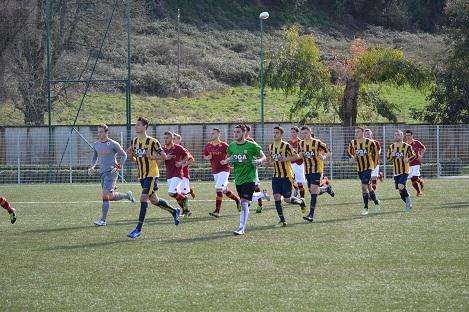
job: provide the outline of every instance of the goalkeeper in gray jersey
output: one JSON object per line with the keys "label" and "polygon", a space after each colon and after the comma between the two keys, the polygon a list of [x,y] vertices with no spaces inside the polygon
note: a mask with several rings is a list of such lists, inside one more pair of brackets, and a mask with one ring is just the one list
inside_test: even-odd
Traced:
{"label": "goalkeeper in gray jersey", "polygon": [[[119,143],[113,140],[109,139],[109,129],[107,125],[103,124],[98,127],[98,136],[99,140],[94,143],[93,146],[94,153],[92,161],[92,165],[88,170],[89,176],[97,172],[96,167],[99,167],[99,172],[101,177],[102,193],[102,198],[103,202],[102,207],[102,214],[101,218],[93,222],[97,226],[106,226],[106,219],[109,209],[109,201],[117,201],[126,199],[134,203],[136,200],[131,191],[124,193],[119,193],[115,191],[119,171],[127,158],[127,155]],[[117,161],[117,157],[119,157],[119,161]]]}

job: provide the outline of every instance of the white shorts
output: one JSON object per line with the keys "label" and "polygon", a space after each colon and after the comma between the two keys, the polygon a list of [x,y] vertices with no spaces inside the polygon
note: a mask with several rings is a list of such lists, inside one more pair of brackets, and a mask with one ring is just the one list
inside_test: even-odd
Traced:
{"label": "white shorts", "polygon": [[184,177],[183,176],[180,186],[180,192],[184,195],[190,193],[190,180],[188,178]]}
{"label": "white shorts", "polygon": [[374,170],[372,170],[371,175],[372,178],[376,178],[379,177],[380,169],[379,171],[380,167],[381,166],[377,165],[376,166]]}
{"label": "white shorts", "polygon": [[298,183],[306,184],[305,172],[304,169],[304,163],[300,164],[302,165],[295,164],[297,163],[292,163],[292,167],[294,174],[295,178],[295,182]]}
{"label": "white shorts", "polygon": [[420,165],[415,165],[410,167],[410,172],[408,176],[408,179],[411,179],[413,177],[420,177],[421,173],[420,175]]}
{"label": "white shorts", "polygon": [[215,184],[215,188],[224,190],[227,188],[229,181],[228,181],[230,173],[228,172],[223,171],[216,174],[213,174]]}
{"label": "white shorts", "polygon": [[181,192],[182,182],[183,180],[180,178],[178,177],[174,177],[167,180],[168,186],[168,193],[175,194]]}

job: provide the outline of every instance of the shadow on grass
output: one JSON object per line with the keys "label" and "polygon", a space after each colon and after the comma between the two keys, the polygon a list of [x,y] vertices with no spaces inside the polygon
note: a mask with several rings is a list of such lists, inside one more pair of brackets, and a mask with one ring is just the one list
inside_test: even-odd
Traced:
{"label": "shadow on grass", "polygon": [[435,206],[432,208],[437,209],[454,209],[465,208],[469,208],[469,201],[464,201],[462,202],[456,202],[440,204],[439,206]]}
{"label": "shadow on grass", "polygon": [[104,247],[117,244],[128,243],[132,243],[131,239],[126,239],[117,240],[111,241],[106,241],[74,245],[63,245],[50,247],[46,248],[38,249],[38,251],[48,251],[67,250],[83,249],[90,248],[97,248]]}

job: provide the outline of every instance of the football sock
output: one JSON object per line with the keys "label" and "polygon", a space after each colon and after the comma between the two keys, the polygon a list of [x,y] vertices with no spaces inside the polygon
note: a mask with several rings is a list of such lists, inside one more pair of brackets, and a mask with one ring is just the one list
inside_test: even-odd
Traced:
{"label": "football sock", "polygon": [[215,212],[218,213],[220,212],[222,202],[223,198],[223,194],[220,190],[219,192],[216,192],[216,205]]}
{"label": "football sock", "polygon": [[318,194],[311,194],[310,207],[310,209],[309,216],[313,218],[314,216],[316,206],[317,202],[317,198]]}
{"label": "football sock", "polygon": [[170,196],[174,198],[175,198],[179,206],[185,211],[184,204],[184,202],[186,198],[187,197],[179,193],[177,193]]}
{"label": "football sock", "polygon": [[291,197],[290,199],[290,203],[298,205],[301,205],[302,204],[302,200],[296,197]]}
{"label": "football sock", "polygon": [[418,182],[420,185],[420,189],[423,190],[424,186],[424,180],[422,178],[418,177]]}
{"label": "football sock", "polygon": [[376,196],[376,193],[374,191],[370,191],[369,194],[369,198],[377,205],[379,204],[378,200]]}
{"label": "football sock", "polygon": [[247,225],[247,223],[249,215],[249,202],[246,201],[242,203],[242,210],[243,212],[242,217],[243,215],[242,230],[244,231]]}
{"label": "football sock", "polygon": [[227,197],[237,202],[241,201],[239,200],[241,199],[230,190],[228,188],[225,194]]}
{"label": "football sock", "polygon": [[174,211],[174,208],[170,206],[168,202],[166,200],[159,198],[158,203],[155,205],[171,213]]}
{"label": "football sock", "polygon": [[406,188],[405,188],[401,190],[400,189],[400,193],[401,199],[405,202],[406,202],[406,198],[409,196],[408,192]]}
{"label": "football sock", "polygon": [[280,220],[281,222],[285,222],[285,219],[283,213],[283,208],[280,200],[276,200],[275,202],[275,206]]}
{"label": "football sock", "polygon": [[0,197],[0,206],[5,209],[8,213],[12,213],[14,210],[11,206],[9,202],[3,197]]}
{"label": "football sock", "polygon": [[317,195],[323,195],[321,194],[327,193],[327,191],[328,185],[322,185],[324,186],[320,186],[319,189],[319,194]]}
{"label": "football sock", "polygon": [[[262,202],[262,196],[257,199],[258,205],[260,207],[262,207],[263,203]],[[261,192],[261,190],[259,186],[260,185],[255,185],[255,192]]]}
{"label": "football sock", "polygon": [[126,193],[121,193],[115,192],[111,198],[109,199],[112,201],[119,201],[124,199],[129,200],[130,200],[130,196]]}
{"label": "football sock", "polygon": [[196,194],[193,188],[190,188],[189,194],[193,197],[191,198],[195,198]]}
{"label": "football sock", "polygon": [[367,209],[368,209],[369,195],[369,193],[364,193],[362,194],[363,196],[364,208]]}
{"label": "football sock", "polygon": [[412,184],[412,185],[415,189],[418,192],[416,193],[420,193],[421,189],[420,191],[420,184],[418,180],[420,179],[417,177],[413,177],[411,178]]}
{"label": "football sock", "polygon": [[141,202],[141,206],[139,216],[139,220],[136,229],[140,231],[142,228],[144,222],[147,209],[148,205],[148,203],[146,202]]}
{"label": "football sock", "polygon": [[102,216],[101,218],[104,222],[106,220],[109,209],[110,206],[109,201],[105,200],[103,200],[102,209]]}
{"label": "football sock", "polygon": [[371,181],[371,188],[374,190],[372,191],[376,191],[377,187],[377,181],[378,180],[374,179],[372,180]]}
{"label": "football sock", "polygon": [[303,198],[305,197],[305,191],[304,187],[302,183],[298,183],[299,193],[300,191],[300,197]]}

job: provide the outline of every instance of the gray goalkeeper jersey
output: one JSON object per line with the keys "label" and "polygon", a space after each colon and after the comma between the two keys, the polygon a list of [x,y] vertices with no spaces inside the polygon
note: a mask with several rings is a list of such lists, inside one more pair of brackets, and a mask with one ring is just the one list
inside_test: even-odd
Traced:
{"label": "gray goalkeeper jersey", "polygon": [[[94,153],[92,161],[92,165],[97,165],[101,174],[111,171],[115,166],[117,164],[123,165],[127,158],[127,155],[119,143],[109,138],[106,142],[96,141],[93,145]],[[117,162],[117,157],[119,157],[119,162]]]}

